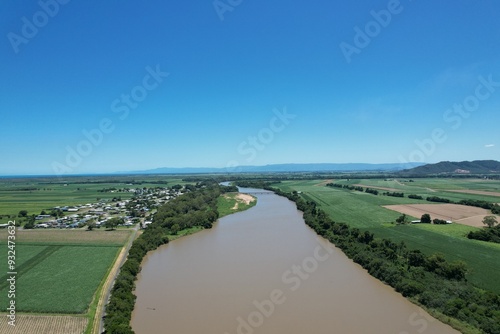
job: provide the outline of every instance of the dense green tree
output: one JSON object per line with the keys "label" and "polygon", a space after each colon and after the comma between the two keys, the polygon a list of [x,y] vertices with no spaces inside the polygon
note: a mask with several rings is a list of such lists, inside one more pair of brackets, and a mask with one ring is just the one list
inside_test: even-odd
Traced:
{"label": "dense green tree", "polygon": [[24,228],[25,229],[33,229],[35,225],[34,222],[30,221],[29,221],[25,223]]}
{"label": "dense green tree", "polygon": [[374,195],[378,195],[379,191],[378,193],[378,190],[373,189],[369,188],[366,188],[365,191],[367,193],[369,193]]}
{"label": "dense green tree", "polygon": [[87,230],[92,231],[96,226],[96,225],[95,221],[88,221],[87,224]]}
{"label": "dense green tree", "polygon": [[460,280],[465,279],[465,276],[467,271],[467,267],[465,262],[461,261],[457,261],[453,262],[448,265],[447,266],[445,270],[445,274],[448,279]]}
{"label": "dense green tree", "polygon": [[120,218],[116,217],[108,220],[104,223],[105,228],[108,229],[113,230],[119,225],[124,223],[124,222],[123,218]]}
{"label": "dense green tree", "polygon": [[432,222],[431,217],[428,213],[422,215],[420,220],[422,224],[423,223],[430,224]]}
{"label": "dense green tree", "polygon": [[408,221],[407,215],[406,214],[402,214],[401,216],[396,219],[396,223],[399,224],[406,224]]}
{"label": "dense green tree", "polygon": [[411,195],[408,195],[408,198],[412,199],[416,199],[421,200],[423,199],[423,197],[418,195],[413,194],[409,194]]}
{"label": "dense green tree", "polygon": [[473,239],[491,242],[500,243],[500,225],[491,228],[476,230],[478,231],[472,231],[467,234],[468,239]]}
{"label": "dense green tree", "polygon": [[56,218],[61,217],[65,216],[64,215],[64,212],[60,209],[52,209],[50,215]]}
{"label": "dense green tree", "polygon": [[429,196],[431,197],[427,197],[426,200],[432,202],[446,203],[450,203],[453,202],[449,200],[449,199],[437,197],[438,196]]}
{"label": "dense green tree", "polygon": [[180,228],[178,224],[174,224],[170,229],[170,231],[173,235],[177,235],[178,231],[179,233]]}
{"label": "dense green tree", "polygon": [[443,267],[446,263],[446,259],[444,258],[443,254],[438,253],[434,254],[433,254],[426,259],[425,264],[426,269],[431,272],[441,272],[443,268]]}
{"label": "dense green tree", "polygon": [[403,280],[398,284],[395,286],[396,291],[400,292],[403,296],[408,297],[412,297],[421,293],[425,290],[425,288],[422,283],[412,280],[404,279],[406,280]]}
{"label": "dense green tree", "polygon": [[24,228],[25,229],[33,229],[35,226],[35,215],[31,215],[33,216],[29,216],[28,221],[25,223]]}
{"label": "dense green tree", "polygon": [[482,222],[490,228],[493,228],[498,222],[495,216],[485,216]]}

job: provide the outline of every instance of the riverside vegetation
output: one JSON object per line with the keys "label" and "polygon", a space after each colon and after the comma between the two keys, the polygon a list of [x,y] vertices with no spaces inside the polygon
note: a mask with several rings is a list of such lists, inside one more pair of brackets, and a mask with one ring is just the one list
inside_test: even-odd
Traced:
{"label": "riverside vegetation", "polygon": [[351,227],[344,223],[336,223],[313,201],[304,200],[297,191],[287,192],[271,187],[269,183],[261,182],[239,182],[239,186],[261,188],[270,190],[295,202],[298,209],[303,212],[305,222],[320,235],[324,237],[341,249],[347,256],[367,270],[371,275],[386,283],[406,297],[430,311],[434,316],[464,333],[500,333],[500,296],[495,293],[478,288],[467,281],[466,276],[468,268],[464,262],[460,261],[449,262],[439,253],[426,255],[417,249],[409,249],[404,242],[396,243],[388,239],[379,239],[372,233]]}
{"label": "riverside vegetation", "polygon": [[[500,298],[498,294],[487,289],[481,289],[467,280],[471,270],[468,265],[461,261],[449,261],[439,253],[430,254],[407,246],[404,242],[395,242],[388,238],[381,238],[375,233],[333,221],[328,214],[309,197],[294,191],[285,192],[270,186],[271,182],[241,181],[237,185],[244,187],[262,188],[270,190],[295,202],[298,209],[303,212],[305,222],[319,234],[333,243],[355,262],[361,265],[373,276],[393,287],[404,296],[427,309],[432,315],[454,327],[464,333],[500,333]],[[216,203],[222,193],[236,190],[200,180],[191,192],[167,204],[159,210],[154,222],[135,243],[131,250],[129,258],[116,282],[108,308],[105,323],[106,333],[134,333],[130,327],[130,320],[136,297],[132,292],[135,285],[135,279],[140,269],[140,264],[146,253],[169,241],[167,235],[172,235],[176,230],[200,225],[209,228],[218,216]]]}
{"label": "riverside vegetation", "polygon": [[165,204],[159,208],[152,223],[145,229],[143,234],[133,242],[126,261],[123,265],[113,287],[110,299],[106,309],[106,316],[104,321],[105,333],[128,334],[134,333],[130,325],[131,318],[135,303],[136,297],[133,293],[137,276],[140,271],[141,262],[148,252],[156,249],[160,246],[169,243],[168,235],[175,234],[180,231],[198,226],[210,229],[219,216],[217,205],[220,194],[237,191],[237,187],[230,187],[220,186],[214,182],[198,182],[191,191]]}

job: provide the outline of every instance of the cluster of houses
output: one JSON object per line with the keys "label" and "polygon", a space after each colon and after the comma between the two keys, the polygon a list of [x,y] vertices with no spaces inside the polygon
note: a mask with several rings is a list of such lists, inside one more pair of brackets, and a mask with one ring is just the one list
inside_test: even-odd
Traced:
{"label": "cluster of houses", "polygon": [[176,197],[183,194],[184,188],[175,189],[155,187],[151,188],[129,189],[130,192],[134,192],[134,196],[130,199],[122,200],[117,199],[109,200],[101,200],[98,202],[75,206],[54,207],[53,210],[59,210],[67,214],[57,219],[50,215],[39,215],[34,218],[37,222],[34,228],[80,228],[86,225],[90,221],[95,222],[96,227],[103,226],[107,220],[117,217],[123,218],[124,222],[123,226],[132,226],[141,221],[143,228],[152,222],[147,219],[156,208]]}

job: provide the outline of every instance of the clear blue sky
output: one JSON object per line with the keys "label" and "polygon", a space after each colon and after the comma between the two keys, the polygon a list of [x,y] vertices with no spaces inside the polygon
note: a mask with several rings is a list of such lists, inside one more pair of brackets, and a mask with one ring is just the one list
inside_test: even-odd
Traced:
{"label": "clear blue sky", "polygon": [[[165,167],[224,167],[229,164],[262,165],[275,163],[336,162],[383,162],[499,159],[500,81],[500,3],[496,1],[447,0],[438,2],[424,1],[285,1],[243,0],[236,6],[228,5],[227,0],[219,1],[216,9],[213,1],[79,1],[57,0],[27,1],[7,0],[0,5],[0,119],[1,123],[0,174],[58,174],[126,171]],[[90,141],[83,131],[91,132],[94,136]]]}

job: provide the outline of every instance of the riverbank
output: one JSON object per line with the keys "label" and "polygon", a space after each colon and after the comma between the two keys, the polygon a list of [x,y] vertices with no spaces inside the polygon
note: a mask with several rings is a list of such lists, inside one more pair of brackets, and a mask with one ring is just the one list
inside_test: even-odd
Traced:
{"label": "riverbank", "polygon": [[[392,332],[396,333],[411,332],[427,327],[426,334],[449,334],[457,332],[437,321],[390,288],[374,278],[306,226],[302,216],[293,202],[269,192],[254,190],[259,204],[251,210],[222,218],[214,229],[200,232],[152,252],[144,259],[135,292],[137,299],[131,325],[136,334],[154,333],[166,328],[175,333],[247,333],[256,332],[298,334],[314,329],[315,334],[330,334],[332,328],[344,333]],[[242,192],[253,192],[243,188]],[[191,321],[194,315],[198,321]]]}
{"label": "riverbank", "polygon": [[136,297],[134,293],[137,276],[141,270],[141,265],[145,256],[150,252],[169,242],[167,235],[188,228],[198,226],[209,229],[218,218],[217,207],[217,200],[223,190],[217,185],[209,185],[205,186],[199,185],[197,188],[168,202],[159,208],[154,217],[154,222],[148,226],[140,236],[133,242],[126,261],[121,268],[120,272],[114,283],[109,301],[106,307],[106,317],[103,322],[106,333],[133,333],[130,323],[135,304]]}
{"label": "riverbank", "polygon": [[[257,204],[257,200],[256,197],[247,194],[241,193],[227,193],[222,195],[218,198],[217,205],[217,210],[219,213],[219,219],[232,214],[239,212],[245,211],[251,208]],[[178,239],[182,237],[188,236],[204,230],[205,228],[198,226],[193,227],[189,228],[178,231],[176,234],[168,234],[168,238],[170,242]]]}
{"label": "riverbank", "polygon": [[498,296],[489,291],[482,290],[469,283],[465,276],[468,269],[464,261],[457,261],[449,262],[439,253],[428,255],[423,254],[420,250],[409,249],[404,242],[396,243],[388,239],[381,239],[372,233],[351,227],[345,223],[336,223],[313,201],[306,201],[296,192],[289,193],[275,188],[265,187],[279,195],[286,197],[297,204],[297,208],[303,212],[305,222],[319,235],[324,237],[341,249],[345,255],[367,270],[369,274],[392,287],[403,296],[414,303],[425,308],[438,319],[452,326],[464,334],[491,333],[499,333],[500,314],[498,307]]}
{"label": "riverbank", "polygon": [[138,234],[139,225],[135,226],[132,233],[127,243],[118,254],[113,266],[112,266],[107,274],[105,279],[98,289],[89,309],[89,319],[91,319],[84,333],[87,334],[98,334],[103,332],[103,317],[105,314],[105,307],[110,295],[112,287],[121,267],[125,261],[133,241],[137,238]]}
{"label": "riverbank", "polygon": [[[219,198],[225,194],[228,189],[217,185],[204,185],[198,184],[196,189],[176,198],[160,207],[155,215],[154,220],[132,244],[126,261],[121,268],[120,272],[114,283],[108,305],[106,307],[106,317],[104,321],[105,332],[116,333],[133,333],[130,322],[135,305],[136,296],[134,293],[137,275],[141,272],[141,267],[143,260],[148,253],[167,243],[171,240],[195,233],[205,229],[210,229],[219,217],[218,208]],[[242,206],[233,204],[231,210],[235,211],[240,210]],[[241,196],[235,195],[235,200],[241,201]]]}

